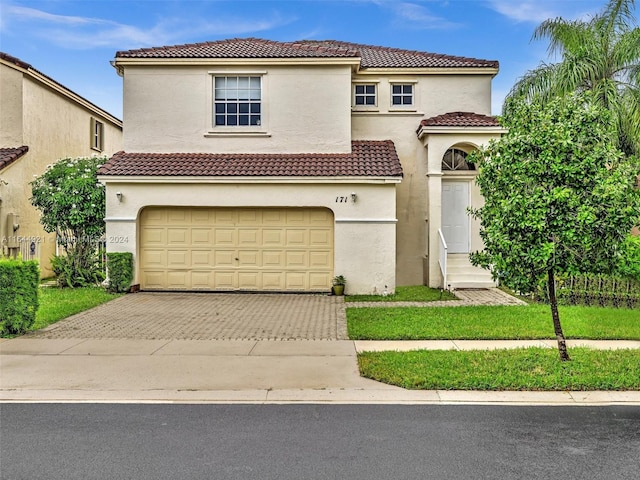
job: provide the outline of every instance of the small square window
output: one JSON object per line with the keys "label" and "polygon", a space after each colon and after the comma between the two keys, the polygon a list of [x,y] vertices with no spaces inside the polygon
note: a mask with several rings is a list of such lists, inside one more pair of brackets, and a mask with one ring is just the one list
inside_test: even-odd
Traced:
{"label": "small square window", "polygon": [[377,104],[376,91],[376,84],[359,84],[355,85],[354,92],[354,105],[359,106],[374,106]]}
{"label": "small square window", "polygon": [[393,84],[392,87],[392,102],[391,102],[393,106],[409,106],[413,105],[413,84]]}

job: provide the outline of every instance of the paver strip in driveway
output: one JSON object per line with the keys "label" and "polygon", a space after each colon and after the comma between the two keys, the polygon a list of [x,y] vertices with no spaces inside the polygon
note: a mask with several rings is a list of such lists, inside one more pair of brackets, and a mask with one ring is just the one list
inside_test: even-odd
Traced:
{"label": "paver strip in driveway", "polygon": [[63,338],[146,339],[231,340],[241,339],[264,340],[347,340],[344,298],[326,295],[298,294],[149,293],[143,292],[124,296],[92,309],[72,316],[49,327],[29,334],[29,338],[59,339]]}

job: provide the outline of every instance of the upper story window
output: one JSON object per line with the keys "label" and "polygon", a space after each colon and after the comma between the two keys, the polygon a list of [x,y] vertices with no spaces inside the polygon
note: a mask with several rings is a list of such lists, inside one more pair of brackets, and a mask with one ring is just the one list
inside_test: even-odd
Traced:
{"label": "upper story window", "polygon": [[377,102],[376,88],[376,84],[356,84],[354,90],[354,106],[376,106]]}
{"label": "upper story window", "polygon": [[92,149],[102,152],[104,148],[104,127],[103,123],[92,117],[90,121],[90,145]]}
{"label": "upper story window", "polygon": [[413,97],[413,84],[392,84],[391,87],[391,103],[393,107],[400,106],[410,106],[414,104]]}
{"label": "upper story window", "polygon": [[442,170],[445,171],[468,170],[475,170],[475,165],[467,162],[467,153],[462,150],[455,148],[451,148],[445,152],[442,161]]}
{"label": "upper story window", "polygon": [[261,126],[261,76],[216,76],[214,84],[214,126]]}

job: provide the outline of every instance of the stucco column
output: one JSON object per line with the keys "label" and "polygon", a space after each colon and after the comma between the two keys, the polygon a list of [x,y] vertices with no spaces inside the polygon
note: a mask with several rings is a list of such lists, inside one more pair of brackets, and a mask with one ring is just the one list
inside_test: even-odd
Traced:
{"label": "stucco column", "polygon": [[427,174],[428,182],[428,246],[427,250],[428,254],[428,286],[434,288],[438,288],[442,286],[442,276],[438,262],[439,256],[439,241],[438,230],[441,226],[442,182],[442,172],[432,172]]}

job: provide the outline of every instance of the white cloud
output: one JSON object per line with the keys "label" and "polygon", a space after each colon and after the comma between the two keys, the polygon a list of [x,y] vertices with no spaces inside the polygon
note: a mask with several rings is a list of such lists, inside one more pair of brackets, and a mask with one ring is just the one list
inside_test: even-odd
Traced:
{"label": "white cloud", "polygon": [[433,15],[426,7],[413,3],[402,2],[400,3],[392,3],[388,5],[396,15],[396,20],[400,22],[406,27],[424,29],[445,29],[456,28],[461,25],[441,17]]}
{"label": "white cloud", "polygon": [[[290,23],[296,19],[291,16],[285,17],[277,13],[254,19],[242,17],[218,17],[214,22],[203,19],[175,18],[168,20],[162,20],[147,28],[97,18],[59,15],[48,13],[37,9],[17,6],[8,6],[3,11],[4,25],[27,24],[31,31],[53,43],[68,49],[87,49],[105,47],[124,49],[164,45],[201,37],[249,34],[267,30]],[[5,21],[11,16],[12,22]]]}
{"label": "white cloud", "polygon": [[595,0],[566,1],[548,0],[487,0],[489,7],[499,13],[516,22],[525,22],[538,24],[548,19],[553,18],[561,17],[569,19],[585,19],[591,16],[601,8],[602,4]]}

